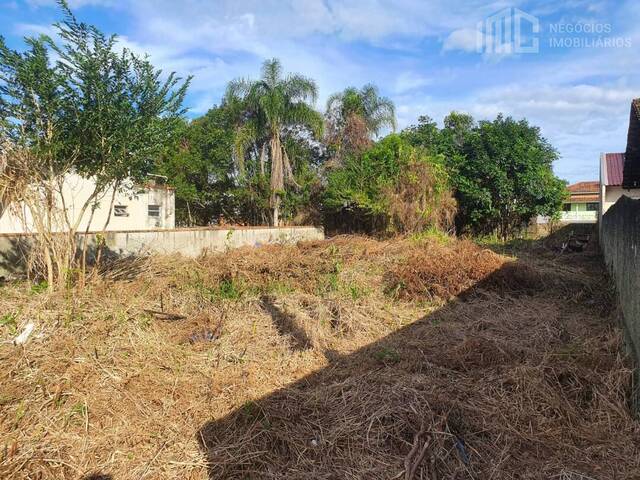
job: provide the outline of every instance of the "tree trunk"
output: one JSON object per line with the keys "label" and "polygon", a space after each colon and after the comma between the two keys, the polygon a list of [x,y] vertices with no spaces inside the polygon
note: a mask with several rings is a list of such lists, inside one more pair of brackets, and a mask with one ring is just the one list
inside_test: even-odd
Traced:
{"label": "tree trunk", "polygon": [[279,196],[280,195],[276,195],[274,200],[273,207],[273,226],[275,227],[279,227],[279,216],[280,204],[281,200]]}
{"label": "tree trunk", "polygon": [[[106,231],[111,219],[115,202],[116,193],[120,183],[119,181],[114,184],[106,221],[103,226],[98,243],[95,262],[94,271],[96,273],[99,271],[102,252],[104,246],[105,236]],[[87,258],[83,258],[83,270],[84,272],[84,267],[86,259]],[[87,240],[85,236],[85,245]],[[85,255],[85,252],[82,253]]]}

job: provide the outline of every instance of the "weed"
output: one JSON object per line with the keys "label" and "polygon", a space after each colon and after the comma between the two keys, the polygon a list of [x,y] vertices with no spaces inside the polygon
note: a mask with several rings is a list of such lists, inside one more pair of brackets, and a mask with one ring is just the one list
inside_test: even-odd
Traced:
{"label": "weed", "polygon": [[15,397],[10,395],[0,394],[0,406],[3,406],[8,405],[15,402],[18,399]]}
{"label": "weed", "polygon": [[24,401],[21,401],[18,405],[15,414],[14,424],[17,427],[26,414],[27,409]]}
{"label": "weed", "polygon": [[256,402],[249,400],[242,405],[241,410],[243,417],[248,420],[253,421],[258,420],[264,417],[262,410]]}
{"label": "weed", "polygon": [[340,284],[339,280],[338,273],[334,272],[327,273],[323,278],[321,290],[326,293],[332,292],[336,292],[339,288],[339,284]]}
{"label": "weed", "polygon": [[285,294],[294,292],[295,288],[291,286],[288,282],[282,281],[271,281],[263,288],[261,293],[270,294]]}
{"label": "weed", "polygon": [[451,237],[441,230],[434,227],[430,227],[425,230],[413,234],[409,236],[409,239],[412,243],[420,245],[421,244],[428,240],[434,240],[443,245],[447,245],[451,243],[452,240]]}
{"label": "weed", "polygon": [[400,361],[400,355],[396,350],[389,348],[384,347],[374,353],[374,358],[379,361],[385,364],[391,364],[396,363]]}
{"label": "weed", "polygon": [[221,300],[236,300],[240,299],[243,293],[241,282],[232,278],[226,278],[221,280],[217,286],[213,288],[205,289],[208,297],[210,301]]}
{"label": "weed", "polygon": [[79,423],[83,423],[88,411],[86,405],[83,403],[79,402],[71,406],[70,411],[67,417],[67,422]]}
{"label": "weed", "polygon": [[366,296],[370,293],[370,290],[355,283],[351,283],[347,288],[349,294],[352,300],[358,300]]}
{"label": "weed", "polygon": [[49,287],[48,282],[44,280],[40,282],[32,285],[31,288],[31,293],[35,294],[39,294],[44,292],[48,290]]}
{"label": "weed", "polygon": [[10,334],[13,335],[17,332],[17,328],[16,313],[8,313],[0,317],[0,326],[6,326],[8,329]]}

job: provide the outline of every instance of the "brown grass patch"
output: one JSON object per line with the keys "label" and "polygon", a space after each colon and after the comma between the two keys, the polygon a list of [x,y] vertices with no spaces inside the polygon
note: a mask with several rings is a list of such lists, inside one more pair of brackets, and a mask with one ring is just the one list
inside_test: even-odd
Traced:
{"label": "brown grass patch", "polygon": [[504,258],[487,249],[482,249],[470,241],[462,241],[456,242],[451,246],[443,245],[434,241],[428,243],[421,248],[414,248],[409,251],[405,260],[398,263],[389,273],[387,279],[389,291],[396,293],[399,297],[409,299],[424,298],[430,300],[440,299],[446,300],[460,293],[499,269],[505,262]]}
{"label": "brown grass patch", "polygon": [[[24,283],[1,288],[0,310],[16,318],[0,326],[0,339],[7,340],[31,320],[37,328],[25,349],[0,344],[0,478],[80,478],[93,474],[110,475],[113,479],[298,478],[428,478],[432,479],[637,478],[640,432],[625,403],[631,376],[622,354],[610,296],[603,293],[604,273],[597,257],[584,254],[567,263],[548,252],[518,259],[505,258],[466,242],[377,241],[358,237],[339,237],[325,242],[237,251],[190,260],[177,257],[120,262],[83,292],[37,293]],[[389,285],[402,285],[396,298],[390,294]]]}

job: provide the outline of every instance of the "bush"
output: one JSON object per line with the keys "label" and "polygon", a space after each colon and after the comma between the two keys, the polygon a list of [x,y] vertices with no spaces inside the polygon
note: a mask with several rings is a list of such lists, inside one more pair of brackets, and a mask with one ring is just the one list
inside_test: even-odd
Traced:
{"label": "bush", "polygon": [[375,233],[391,232],[404,233],[419,232],[429,227],[446,228],[451,224],[455,211],[455,203],[448,187],[448,179],[442,157],[428,154],[425,150],[413,147],[399,135],[392,134],[386,137],[362,154],[347,157],[342,165],[328,174],[324,203],[324,211],[329,229]]}

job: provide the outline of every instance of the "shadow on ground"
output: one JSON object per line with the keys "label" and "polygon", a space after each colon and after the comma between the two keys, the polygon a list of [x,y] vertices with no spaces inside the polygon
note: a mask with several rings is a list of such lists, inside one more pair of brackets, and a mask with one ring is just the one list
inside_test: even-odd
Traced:
{"label": "shadow on ground", "polygon": [[[203,425],[196,436],[209,463],[209,476],[213,479],[269,478],[296,479],[434,479],[591,478],[633,478],[639,451],[634,425],[625,404],[630,379],[619,353],[619,336],[612,324],[612,300],[603,287],[604,271],[597,253],[570,254],[557,261],[555,253],[539,260],[543,263],[506,265],[437,311],[350,355],[331,355],[332,362],[322,370]],[[276,308],[271,299],[263,299],[263,305],[285,332],[292,321]],[[304,332],[290,332],[300,349],[304,347]]]}

